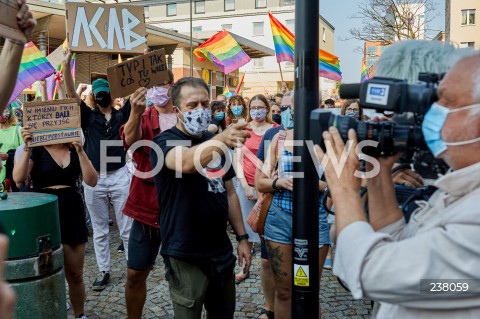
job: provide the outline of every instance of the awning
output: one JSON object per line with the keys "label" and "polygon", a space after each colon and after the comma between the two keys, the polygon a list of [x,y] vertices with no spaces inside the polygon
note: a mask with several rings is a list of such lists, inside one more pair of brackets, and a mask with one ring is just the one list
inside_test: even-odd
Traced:
{"label": "awning", "polygon": [[[230,34],[239,44],[245,52],[250,58],[260,58],[270,56],[274,56],[275,52],[274,50],[255,42],[242,37],[233,33],[229,32]],[[199,31],[193,33],[194,37],[202,40],[202,43],[210,38],[218,32],[216,31]]]}
{"label": "awning", "polygon": [[[42,32],[46,32],[48,37],[63,40],[66,36],[65,9],[64,5],[35,0],[29,0],[28,2],[29,8],[35,18],[40,22],[35,29],[33,33]],[[146,24],[147,40],[147,44],[152,47],[155,46],[170,45],[175,44],[179,47],[190,47],[190,37],[174,31],[163,29],[152,25]],[[195,38],[192,41],[194,48],[204,42]]]}

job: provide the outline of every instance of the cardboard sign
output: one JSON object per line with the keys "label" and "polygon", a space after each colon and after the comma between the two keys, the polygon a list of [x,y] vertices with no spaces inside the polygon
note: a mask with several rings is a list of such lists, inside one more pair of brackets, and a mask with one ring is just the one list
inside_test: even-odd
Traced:
{"label": "cardboard sign", "polygon": [[164,48],[138,57],[118,64],[107,69],[107,74],[112,98],[123,97],[127,96],[133,93],[139,88],[144,87],[149,88],[169,80]]}
{"label": "cardboard sign", "polygon": [[116,53],[143,53],[146,46],[146,30],[143,6],[122,5],[118,4],[111,5],[86,3],[77,3],[67,2],[66,7],[67,39],[73,52],[93,52]]}
{"label": "cardboard sign", "polygon": [[17,22],[16,16],[19,10],[18,6],[17,1],[0,1],[0,35],[3,37],[21,41],[25,43],[28,42],[23,32],[19,28]]}
{"label": "cardboard sign", "polygon": [[27,146],[32,147],[56,144],[76,142],[81,142],[81,128],[80,107],[75,99],[67,99],[65,100],[59,100],[40,102],[33,102],[25,103],[23,107],[24,115],[24,127],[30,128],[32,135],[32,139]]}
{"label": "cardboard sign", "polygon": [[64,55],[63,53],[64,51],[63,44],[58,47],[51,53],[47,56],[47,59],[51,64],[55,68],[62,63],[64,59]]}

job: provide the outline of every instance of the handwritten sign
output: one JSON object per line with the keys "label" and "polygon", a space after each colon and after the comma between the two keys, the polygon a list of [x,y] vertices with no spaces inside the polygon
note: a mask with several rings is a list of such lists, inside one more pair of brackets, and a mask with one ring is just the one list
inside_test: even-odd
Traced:
{"label": "handwritten sign", "polygon": [[19,10],[17,1],[0,1],[0,35],[3,37],[21,41],[25,43],[28,42],[23,32],[19,29],[16,16]]}
{"label": "handwritten sign", "polygon": [[81,131],[80,107],[75,99],[68,99],[64,100],[59,100],[40,102],[30,102],[24,104],[24,127],[29,128],[32,133],[32,138],[27,146],[32,147],[73,142],[82,142]]}
{"label": "handwritten sign", "polygon": [[140,87],[150,88],[161,83],[169,80],[164,48],[138,57],[118,64],[107,69],[107,75],[112,98],[123,97],[127,96],[135,92]]}
{"label": "handwritten sign", "polygon": [[143,6],[122,5],[118,4],[111,5],[86,3],[77,3],[67,2],[66,7],[67,39],[73,52],[96,52],[119,53],[143,53],[146,46],[146,30]]}

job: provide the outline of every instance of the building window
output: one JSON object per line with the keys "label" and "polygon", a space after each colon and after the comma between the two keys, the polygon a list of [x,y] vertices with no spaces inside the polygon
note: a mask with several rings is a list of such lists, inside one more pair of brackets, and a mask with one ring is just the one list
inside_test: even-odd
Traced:
{"label": "building window", "polygon": [[225,5],[224,3],[225,9],[225,11],[234,11],[235,9],[235,0],[225,0]]}
{"label": "building window", "polygon": [[475,23],[475,18],[476,10],[472,9],[468,10],[462,10],[462,25],[474,25]]}
{"label": "building window", "polygon": [[475,44],[475,42],[461,42],[460,44],[460,48],[474,48]]}
{"label": "building window", "polygon": [[221,72],[216,72],[216,86],[223,87],[225,86],[225,74]]}
{"label": "building window", "polygon": [[177,8],[176,3],[170,3],[172,4],[168,4],[166,5],[167,11],[167,16],[176,16],[177,14]]}
{"label": "building window", "polygon": [[253,36],[263,36],[264,34],[264,22],[254,22],[253,25]]}
{"label": "building window", "polygon": [[192,32],[201,32],[202,30],[202,26],[196,26],[198,27],[193,27],[192,30]]}
{"label": "building window", "polygon": [[257,8],[266,8],[267,4],[267,0],[257,0],[255,1],[256,7]]}
{"label": "building window", "polygon": [[232,30],[232,24],[224,24],[221,26],[223,30],[230,31]]}
{"label": "building window", "polygon": [[327,29],[323,28],[323,32],[322,36],[323,42],[326,42],[326,30]]}
{"label": "building window", "polygon": [[293,33],[294,35],[295,31],[295,20],[293,19],[291,20],[286,20],[286,25],[287,29]]}
{"label": "building window", "polygon": [[200,14],[205,13],[205,1],[195,1],[195,12],[196,14]]}
{"label": "building window", "polygon": [[374,56],[378,55],[377,54],[377,47],[375,46],[368,46],[366,49],[367,55]]}
{"label": "building window", "polygon": [[264,64],[263,62],[263,58],[255,58],[257,59],[253,59],[254,64],[254,68],[263,68]]}

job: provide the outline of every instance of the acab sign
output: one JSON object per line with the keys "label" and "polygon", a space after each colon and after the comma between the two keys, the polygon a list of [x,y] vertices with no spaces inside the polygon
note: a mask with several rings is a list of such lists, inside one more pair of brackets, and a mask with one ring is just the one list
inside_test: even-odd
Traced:
{"label": "acab sign", "polygon": [[146,46],[146,30],[144,18],[144,8],[140,6],[118,5],[109,5],[85,3],[66,3],[66,12],[67,38],[72,51],[77,52],[98,52],[121,53],[143,53]]}

